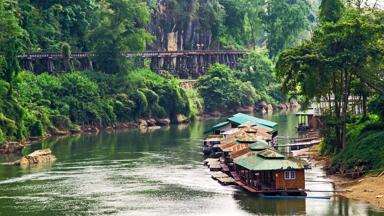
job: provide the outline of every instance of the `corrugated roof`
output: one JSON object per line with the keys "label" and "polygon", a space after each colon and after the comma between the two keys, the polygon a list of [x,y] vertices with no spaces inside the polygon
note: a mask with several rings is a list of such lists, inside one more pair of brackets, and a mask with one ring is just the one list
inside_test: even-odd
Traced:
{"label": "corrugated roof", "polygon": [[227,119],[229,120],[227,121],[233,122],[239,125],[240,125],[251,122],[250,123],[256,124],[263,127],[271,128],[275,128],[278,124],[275,122],[270,121],[262,119],[252,116],[241,113],[239,113]]}
{"label": "corrugated roof", "polygon": [[[237,165],[241,166],[249,170],[257,171],[274,170],[278,170],[299,169],[304,169],[304,165],[302,162],[298,161],[291,160],[286,158],[271,159],[260,156],[258,152],[249,152],[246,154],[238,157],[234,159],[234,163]],[[267,151],[271,151],[269,150],[264,150]]]}
{"label": "corrugated roof", "polygon": [[285,159],[285,156],[275,151],[268,149],[266,150],[265,150],[259,153],[258,156],[259,156],[269,159]]}
{"label": "corrugated roof", "polygon": [[245,133],[241,134],[241,135],[237,137],[237,141],[241,143],[253,143],[257,141],[257,137],[256,134],[248,133]]}
{"label": "corrugated roof", "polygon": [[233,143],[235,144],[225,146],[221,146],[222,151],[227,152],[235,152],[245,149],[247,149],[249,145],[247,144]]}
{"label": "corrugated roof", "polygon": [[225,126],[230,123],[228,122],[230,121],[224,121],[226,122],[222,122],[217,124],[212,127],[212,130],[215,130]]}
{"label": "corrugated roof", "polygon": [[268,143],[264,141],[258,140],[256,143],[252,144],[249,145],[249,149],[252,151],[259,151],[264,150],[270,148],[268,145]]}

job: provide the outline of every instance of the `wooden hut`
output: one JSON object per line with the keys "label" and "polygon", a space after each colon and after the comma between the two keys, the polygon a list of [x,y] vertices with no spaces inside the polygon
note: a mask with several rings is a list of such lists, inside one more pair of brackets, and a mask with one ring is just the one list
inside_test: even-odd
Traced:
{"label": "wooden hut", "polygon": [[235,172],[238,176],[234,179],[238,179],[238,184],[248,191],[254,193],[261,195],[274,195],[278,194],[283,195],[305,195],[305,178],[304,165],[301,161],[290,159],[283,155],[273,150],[268,148],[268,146],[259,144],[249,147],[250,151],[235,158],[233,160]]}
{"label": "wooden hut", "polygon": [[320,111],[317,109],[313,108],[305,111],[296,113],[296,115],[299,119],[298,120],[298,130],[301,131],[306,131],[311,129],[316,130],[320,128],[321,127],[321,123],[319,118],[321,115]]}

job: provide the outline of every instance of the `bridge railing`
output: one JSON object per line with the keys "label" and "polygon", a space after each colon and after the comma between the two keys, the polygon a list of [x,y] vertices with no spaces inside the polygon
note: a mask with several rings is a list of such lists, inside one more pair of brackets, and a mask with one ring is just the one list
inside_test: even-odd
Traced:
{"label": "bridge railing", "polygon": [[[226,54],[233,55],[243,55],[247,53],[246,51],[242,51],[220,50],[187,50],[185,51],[155,51],[133,52],[126,52],[122,53],[123,56],[128,57],[148,57],[146,58],[155,57],[175,57],[179,56],[198,55],[222,55]],[[29,53],[22,55],[17,56],[20,59],[25,59],[46,58],[52,58],[54,59],[59,58],[63,58],[62,52],[37,52],[35,53]],[[95,56],[95,53],[89,52],[74,52],[70,54],[72,58],[82,58],[91,57]],[[104,52],[107,53],[109,52]]]}

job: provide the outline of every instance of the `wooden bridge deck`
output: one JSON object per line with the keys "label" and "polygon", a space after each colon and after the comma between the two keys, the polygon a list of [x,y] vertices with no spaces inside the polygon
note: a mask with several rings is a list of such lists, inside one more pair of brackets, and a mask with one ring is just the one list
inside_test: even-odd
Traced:
{"label": "wooden bridge deck", "polygon": [[[206,72],[211,64],[217,63],[224,64],[231,68],[237,68],[239,64],[239,59],[246,55],[246,51],[214,50],[189,50],[185,51],[156,51],[134,52],[125,52],[120,54],[127,58],[138,58],[142,60],[137,63],[139,67],[144,67],[144,59],[150,60],[150,69],[161,74],[164,71],[168,71],[180,78],[197,78]],[[61,52],[43,52],[39,53],[29,53],[18,56],[19,61],[22,68],[28,70],[38,72],[45,72],[66,71],[63,67],[63,56]],[[81,64],[74,70],[93,70],[93,65],[96,54],[91,52],[73,52],[70,57],[70,61],[75,60]],[[106,55],[110,52],[105,52],[104,55]]]}
{"label": "wooden bridge deck", "polygon": [[[218,50],[187,50],[185,51],[155,51],[133,52],[128,52],[122,53],[123,56],[128,57],[142,57],[146,58],[157,57],[177,57],[181,56],[200,55],[243,55],[248,53],[245,51]],[[49,58],[58,59],[63,58],[62,52],[37,52],[35,53],[29,53],[22,55],[17,56],[20,59],[28,59],[45,58]],[[82,58],[91,57],[95,56],[95,53],[89,52],[74,52],[70,54],[72,58]]]}

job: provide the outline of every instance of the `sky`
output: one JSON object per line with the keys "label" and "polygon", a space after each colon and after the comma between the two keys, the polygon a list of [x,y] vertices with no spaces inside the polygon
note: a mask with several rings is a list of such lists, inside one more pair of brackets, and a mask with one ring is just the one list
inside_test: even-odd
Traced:
{"label": "sky", "polygon": [[[377,3],[377,4],[380,8],[384,8],[384,0],[378,0]],[[368,0],[369,3],[373,5],[376,1],[377,0]]]}

